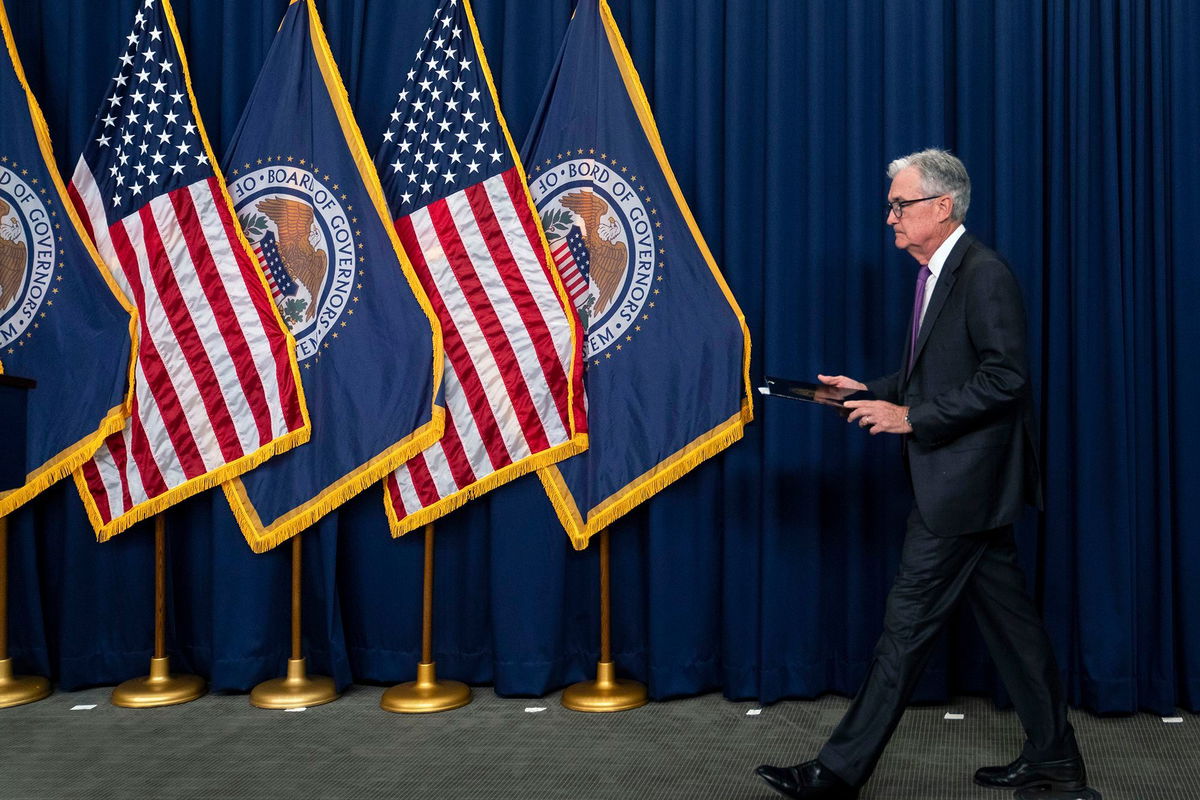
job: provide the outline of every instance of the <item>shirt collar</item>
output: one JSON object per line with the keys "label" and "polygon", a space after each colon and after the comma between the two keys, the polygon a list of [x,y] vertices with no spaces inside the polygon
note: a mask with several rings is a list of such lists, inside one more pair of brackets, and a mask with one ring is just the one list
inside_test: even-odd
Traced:
{"label": "shirt collar", "polygon": [[939,277],[941,272],[950,253],[957,242],[966,232],[965,226],[960,224],[937,249],[931,258],[927,266],[935,279]]}

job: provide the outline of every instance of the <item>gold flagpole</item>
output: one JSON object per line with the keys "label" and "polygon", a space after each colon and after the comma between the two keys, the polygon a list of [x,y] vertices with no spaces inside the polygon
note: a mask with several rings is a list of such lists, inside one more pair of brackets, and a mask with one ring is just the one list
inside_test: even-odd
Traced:
{"label": "gold flagpole", "polygon": [[609,532],[606,527],[600,534],[600,572],[601,576],[600,599],[601,652],[595,680],[576,683],[564,690],[561,701],[563,706],[571,710],[590,712],[607,712],[628,710],[642,706],[647,702],[647,691],[645,686],[637,681],[615,678],[615,665],[612,660],[611,640]]}
{"label": "gold flagpole", "polygon": [[309,676],[306,671],[306,659],[302,656],[301,625],[301,533],[292,537],[291,656],[288,661],[286,677],[267,680],[255,686],[250,695],[251,705],[267,709],[279,709],[300,708],[325,704],[340,697],[332,678],[318,675]]}
{"label": "gold flagpole", "polygon": [[148,708],[185,703],[202,696],[206,690],[205,681],[198,676],[185,674],[171,675],[169,665],[169,659],[165,652],[166,572],[165,515],[160,513],[155,516],[155,644],[149,675],[125,681],[113,690],[111,701],[116,706],[135,708]]}
{"label": "gold flagpole", "polygon": [[45,698],[52,692],[48,679],[38,676],[15,676],[7,648],[7,591],[8,587],[7,542],[7,518],[0,515],[0,709],[32,702]]}
{"label": "gold flagpole", "polygon": [[380,704],[384,710],[400,713],[426,713],[450,710],[466,705],[471,701],[471,690],[466,684],[456,681],[439,681],[436,676],[436,670],[432,655],[432,616],[433,594],[434,530],[433,523],[428,523],[425,528],[422,628],[422,655],[417,667],[417,677],[415,681],[393,686],[383,694]]}

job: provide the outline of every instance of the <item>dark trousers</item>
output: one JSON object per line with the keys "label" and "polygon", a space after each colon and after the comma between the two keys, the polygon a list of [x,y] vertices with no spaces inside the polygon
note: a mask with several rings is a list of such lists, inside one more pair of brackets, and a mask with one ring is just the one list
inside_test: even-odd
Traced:
{"label": "dark trousers", "polygon": [[940,537],[929,531],[915,507],[910,516],[898,574],[887,600],[884,628],[864,683],[818,758],[826,766],[854,787],[866,782],[895,729],[930,656],[937,636],[964,595],[970,602],[981,631],[1027,734],[1023,755],[1034,761],[1055,760],[1079,755],[1073,730],[1068,722],[1062,688],[1051,645],[1038,612],[1026,592],[1024,576],[1018,564],[1012,526],[964,536]]}

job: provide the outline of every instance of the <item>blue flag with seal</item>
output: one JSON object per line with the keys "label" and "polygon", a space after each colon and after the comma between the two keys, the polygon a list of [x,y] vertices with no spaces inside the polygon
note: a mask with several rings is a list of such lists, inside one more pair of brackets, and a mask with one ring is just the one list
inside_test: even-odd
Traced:
{"label": "blue flag with seal", "polygon": [[88,460],[108,435],[120,430],[129,411],[134,327],[133,312],[86,237],[55,165],[46,123],[26,81],[2,2],[0,18],[6,53],[0,66],[0,107],[6,110],[0,133],[0,362],[8,373],[38,381],[30,396],[26,445],[27,476],[24,486],[0,493],[0,519]]}
{"label": "blue flag with seal", "polygon": [[749,377],[750,338],[743,315],[718,269],[668,163],[647,98],[608,6],[603,0],[580,0],[523,152],[531,188],[557,267],[587,330],[585,380],[591,440],[589,451],[538,471],[559,518],[577,549],[585,548],[588,538],[738,439],[753,415]]}
{"label": "blue flag with seal", "polygon": [[346,92],[312,0],[292,0],[234,135],[225,169],[238,219],[258,258],[263,277],[297,342],[297,355],[312,425],[310,443],[274,458],[239,479],[222,484],[247,541],[259,553],[301,531],[439,439],[445,426],[440,390],[444,356],[440,326],[393,229],[375,169],[349,107]]}

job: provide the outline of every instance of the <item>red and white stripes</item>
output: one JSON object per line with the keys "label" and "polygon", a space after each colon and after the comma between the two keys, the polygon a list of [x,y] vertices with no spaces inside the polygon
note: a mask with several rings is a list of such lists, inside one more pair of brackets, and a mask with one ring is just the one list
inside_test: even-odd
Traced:
{"label": "red and white stripes", "polygon": [[447,422],[442,439],[396,471],[387,481],[388,496],[401,532],[423,523],[428,514],[411,517],[424,509],[444,513],[472,497],[471,487],[507,468],[572,441],[574,434],[585,432],[581,361],[572,335],[571,310],[564,307],[545,261],[545,252],[519,172],[514,168],[474,185],[396,221],[396,229],[442,324],[447,363],[444,387]]}
{"label": "red and white stripes", "polygon": [[139,315],[139,341],[132,416],[123,431],[110,437],[81,472],[105,539],[141,518],[139,507],[205,475],[225,479],[213,474],[304,426],[305,419],[287,338],[253,261],[242,246],[218,178],[214,176],[157,197],[110,226],[93,176],[84,160],[80,158],[68,192],[97,248]]}

